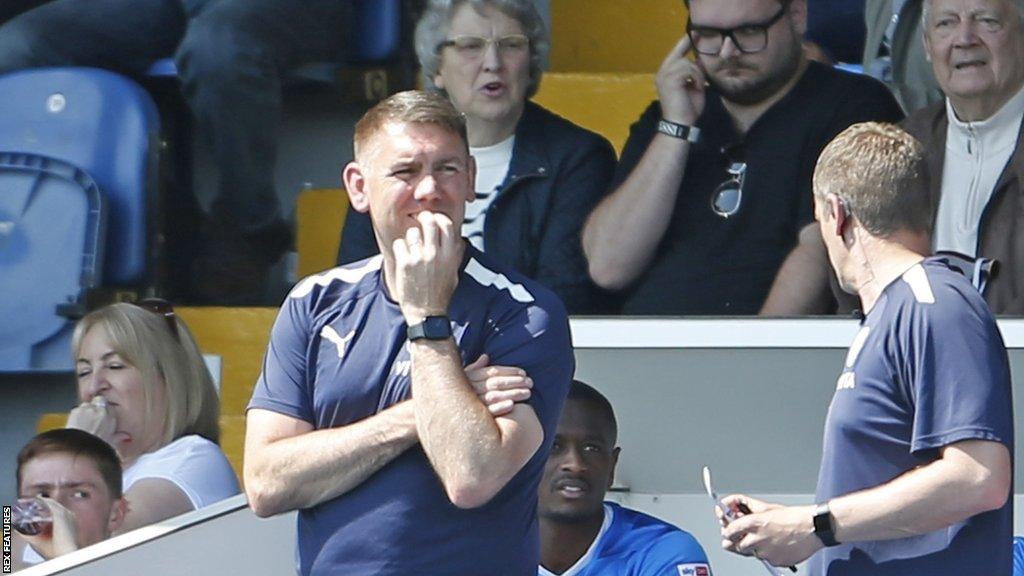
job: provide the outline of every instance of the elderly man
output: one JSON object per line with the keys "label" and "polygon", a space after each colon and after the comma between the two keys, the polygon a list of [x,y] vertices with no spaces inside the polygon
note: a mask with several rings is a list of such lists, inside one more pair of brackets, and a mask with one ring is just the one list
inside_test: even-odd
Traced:
{"label": "elderly man", "polygon": [[47,509],[52,520],[50,524],[15,526],[12,555],[15,570],[63,555],[104,540],[122,525],[128,505],[122,494],[122,467],[116,452],[109,444],[92,434],[76,429],[58,429],[38,434],[18,453],[16,476],[20,507],[33,501]]}
{"label": "elderly man", "polygon": [[[593,279],[604,288],[627,291],[623,312],[630,314],[750,314],[758,312],[779,266],[796,241],[799,229],[811,220],[810,177],[816,157],[827,142],[848,125],[868,119],[897,120],[901,115],[897,103],[881,84],[869,78],[843,73],[805,59],[800,45],[807,18],[807,0],[691,0],[688,32],[667,56],[656,78],[660,101],[653,103],[633,127],[612,185],[613,191],[592,213],[583,231],[583,245]],[[691,50],[697,53],[695,62],[685,57]]]}
{"label": "elderly man", "polygon": [[740,516],[722,528],[723,546],[730,551],[758,556],[778,566],[797,563],[818,552],[811,561],[811,574],[823,576],[864,575],[1009,574],[1011,569],[1013,418],[1008,356],[994,318],[975,287],[941,258],[927,258],[907,247],[928,236],[931,220],[929,196],[919,180],[924,167],[922,147],[914,138],[892,125],[865,123],[847,129],[823,151],[814,175],[815,214],[829,259],[844,290],[857,294],[866,315],[846,358],[827,416],[815,506],[779,506],[736,494],[724,500]]}
{"label": "elderly man", "polygon": [[576,576],[652,576],[675,575],[710,576],[710,568],[705,552],[692,535],[664,521],[604,500],[606,491],[611,487],[620,450],[616,445],[617,423],[613,409],[607,398],[594,388],[580,381],[573,381],[539,490],[539,506],[542,552],[539,576],[569,575]]}
{"label": "elderly man", "polygon": [[867,0],[864,7],[864,17],[866,25],[866,35],[862,60],[865,72],[881,80],[890,88],[905,111],[911,113],[943,99],[943,95],[936,82],[921,39],[923,22],[921,17],[923,6],[927,0]]}
{"label": "elderly man", "polygon": [[[342,172],[353,209],[369,212],[381,255],[304,279],[288,296],[273,329],[264,367],[249,407],[245,462],[245,487],[254,511],[262,516],[300,508],[298,532],[300,574],[394,575],[417,574],[535,574],[539,560],[537,489],[574,367],[566,313],[555,295],[535,282],[496,265],[458,235],[467,202],[472,199],[475,166],[468,149],[465,120],[442,95],[411,91],[396,94],[371,109],[355,126],[355,158]],[[469,361],[475,368],[490,360],[529,378],[524,395],[498,387],[479,395],[462,367]]]}
{"label": "elderly man", "polygon": [[[999,270],[987,285],[984,295],[995,314],[1024,314],[1024,230],[1024,203],[1022,181],[1024,162],[1021,127],[1024,114],[1024,3],[1020,0],[927,0],[923,16],[925,22],[924,43],[936,77],[947,97],[945,102],[923,109],[906,120],[903,126],[923,143],[927,152],[927,173],[936,220],[931,244],[933,251],[953,251],[971,258],[995,259]],[[821,313],[829,311],[828,269],[820,236],[812,228],[801,233],[801,241],[783,267],[762,312],[769,314]]]}

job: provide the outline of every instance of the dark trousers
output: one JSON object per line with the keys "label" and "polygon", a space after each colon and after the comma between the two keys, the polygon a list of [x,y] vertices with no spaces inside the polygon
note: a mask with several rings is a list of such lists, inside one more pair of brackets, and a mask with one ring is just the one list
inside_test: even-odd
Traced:
{"label": "dark trousers", "polygon": [[343,31],[349,2],[345,0],[213,0],[186,3],[195,10],[190,19],[186,16],[183,0],[51,0],[29,8],[30,0],[17,0],[20,12],[0,27],[0,73],[31,67],[56,66],[89,66],[105,68],[132,75],[142,74],[154,60],[175,55],[183,90],[202,136],[210,142],[220,175],[213,217],[250,233],[281,219],[281,210],[274,189],[273,175],[281,113],[281,78],[289,69],[310,61],[340,59],[344,43]]}

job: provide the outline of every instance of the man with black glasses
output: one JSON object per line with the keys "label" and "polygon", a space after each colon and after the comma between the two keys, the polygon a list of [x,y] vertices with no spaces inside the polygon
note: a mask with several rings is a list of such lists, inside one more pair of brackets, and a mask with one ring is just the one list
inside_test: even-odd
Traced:
{"label": "man with black glasses", "polygon": [[[868,78],[846,74],[807,60],[800,47],[807,20],[807,0],[691,0],[688,32],[666,57],[656,78],[659,97],[633,126],[608,197],[591,213],[582,236],[592,278],[604,288],[625,291],[625,314],[757,314],[779,266],[796,241],[799,229],[812,220],[811,174],[819,152],[831,138],[851,124],[866,120],[898,120],[902,112],[882,84]],[[696,60],[686,57],[693,50]]]}

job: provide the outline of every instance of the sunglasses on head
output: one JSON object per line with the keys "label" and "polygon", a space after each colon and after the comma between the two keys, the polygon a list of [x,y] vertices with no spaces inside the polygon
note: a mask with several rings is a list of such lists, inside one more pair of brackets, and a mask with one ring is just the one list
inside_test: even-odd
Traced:
{"label": "sunglasses on head", "polygon": [[163,317],[166,321],[169,329],[173,336],[177,339],[179,338],[176,317],[172,304],[166,300],[158,298],[147,298],[133,302],[134,305],[155,314]]}

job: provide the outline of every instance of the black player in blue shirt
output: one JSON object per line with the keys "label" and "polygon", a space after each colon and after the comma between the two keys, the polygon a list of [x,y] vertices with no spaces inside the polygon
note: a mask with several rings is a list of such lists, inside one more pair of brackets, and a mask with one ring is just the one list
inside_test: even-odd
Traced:
{"label": "black player in blue shirt", "polygon": [[824,576],[865,575],[1009,574],[1011,570],[1013,431],[1011,388],[1007,354],[996,324],[982,297],[966,278],[948,267],[942,258],[926,258],[932,213],[924,184],[921,144],[894,126],[869,123],[849,127],[823,150],[814,175],[815,212],[830,260],[844,289],[859,296],[865,316],[838,380],[826,423],[815,506],[783,507],[736,495],[726,499],[736,510],[745,503],[752,511],[722,529],[725,549],[758,556],[778,565],[789,565],[810,557],[811,574]]}
{"label": "black player in blue shirt", "polygon": [[611,404],[599,391],[582,382],[573,380],[538,493],[542,553],[538,576],[712,576],[705,551],[691,534],[657,518],[603,500],[607,490],[611,486],[620,449],[616,446],[617,423]]}

